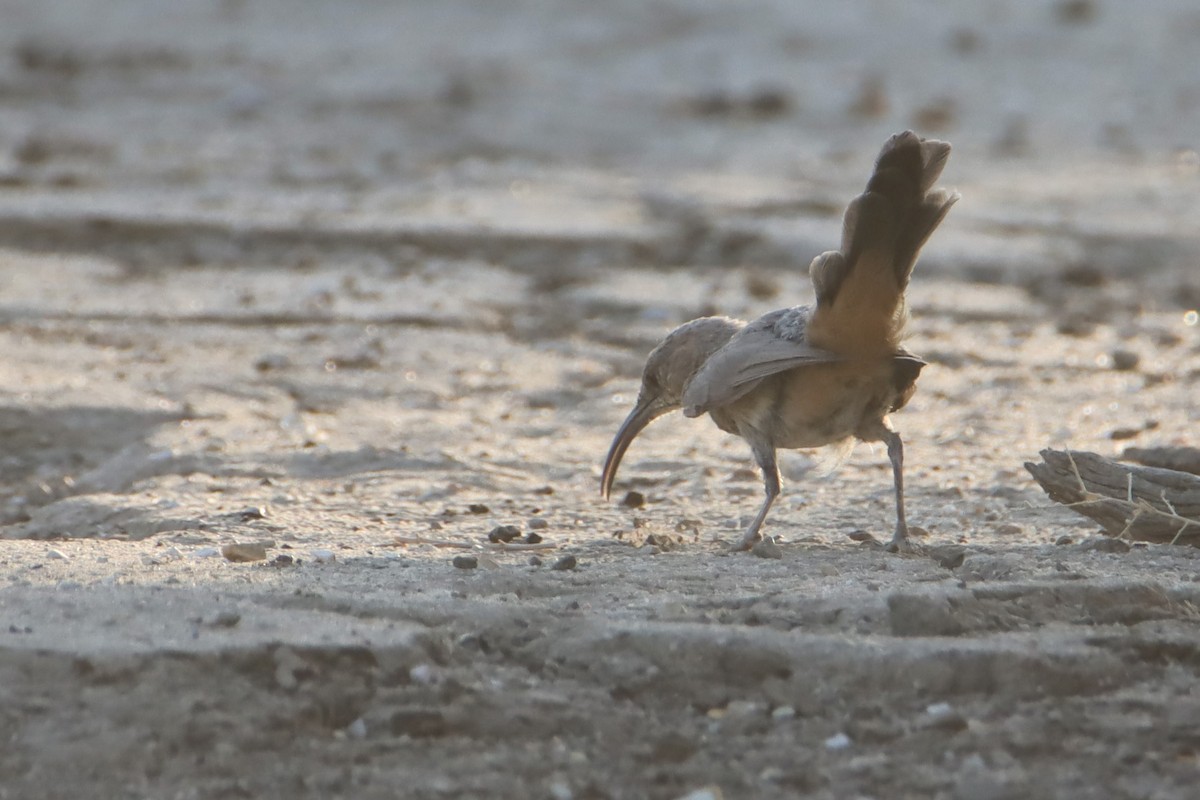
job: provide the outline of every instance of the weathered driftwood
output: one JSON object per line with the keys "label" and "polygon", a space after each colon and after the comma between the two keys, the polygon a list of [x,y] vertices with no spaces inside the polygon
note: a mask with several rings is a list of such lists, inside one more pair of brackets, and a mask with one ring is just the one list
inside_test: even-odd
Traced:
{"label": "weathered driftwood", "polygon": [[1123,454],[1123,458],[1151,467],[1157,467],[1200,475],[1200,448],[1179,446],[1167,447],[1138,448],[1134,447],[1126,448]]}
{"label": "weathered driftwood", "polygon": [[1042,463],[1027,462],[1025,466],[1053,501],[1065,504],[1073,510],[1098,522],[1108,534],[1134,540],[1200,545],[1200,477],[1176,470],[1137,466],[1115,462],[1092,452],[1047,450],[1041,451]]}

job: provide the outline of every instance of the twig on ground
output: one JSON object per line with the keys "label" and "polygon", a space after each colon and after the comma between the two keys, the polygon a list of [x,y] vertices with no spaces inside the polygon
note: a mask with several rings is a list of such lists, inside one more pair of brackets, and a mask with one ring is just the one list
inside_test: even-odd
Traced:
{"label": "twig on ground", "polygon": [[550,543],[506,543],[502,542],[488,543],[478,543],[418,537],[395,536],[391,541],[382,543],[378,547],[403,547],[411,545],[429,545],[434,547],[472,550],[521,551],[543,551],[556,549],[558,545]]}

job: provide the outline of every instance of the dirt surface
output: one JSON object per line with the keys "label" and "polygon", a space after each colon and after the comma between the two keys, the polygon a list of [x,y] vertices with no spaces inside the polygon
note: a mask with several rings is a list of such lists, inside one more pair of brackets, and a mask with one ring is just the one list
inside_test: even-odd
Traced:
{"label": "dirt surface", "polygon": [[[0,2],[0,523],[0,798],[263,798],[1190,798],[1200,778],[1200,553],[1110,540],[1042,496],[1021,466],[1048,445],[1118,455],[1127,445],[1195,444],[1200,357],[1200,158],[1199,14],[1191,0],[915,3],[545,3],[232,0],[182,3]],[[745,443],[678,414],[652,425],[626,456],[613,503],[598,498],[599,463],[635,395],[644,355],[672,325],[711,311],[746,317],[811,299],[806,263],[837,241],[841,213],[888,135],[910,126],[956,145],[943,180],[964,195],[916,267],[909,347],[930,361],[912,403],[894,419],[905,438],[909,515],[925,554],[890,556],[868,540],[891,534],[891,481],[885,453],[861,446],[830,475],[810,453],[784,455],[785,491],[768,521],[780,559],[727,554],[762,495]],[[220,554],[227,544],[265,543],[265,561],[232,562]],[[504,525],[541,543],[499,550],[487,536]]]}

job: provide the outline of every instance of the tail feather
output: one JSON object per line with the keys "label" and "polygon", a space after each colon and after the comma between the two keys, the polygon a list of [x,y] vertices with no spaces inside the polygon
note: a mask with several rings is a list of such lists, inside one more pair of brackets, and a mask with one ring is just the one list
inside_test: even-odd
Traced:
{"label": "tail feather", "polygon": [[933,188],[949,157],[950,144],[934,140],[923,140],[910,131],[892,136],[882,149],[865,191],[849,204],[844,219],[841,251],[826,253],[814,260],[810,270],[818,300],[807,330],[811,344],[847,355],[893,350],[898,345],[905,319],[903,294],[920,250],[959,196],[955,192]]}

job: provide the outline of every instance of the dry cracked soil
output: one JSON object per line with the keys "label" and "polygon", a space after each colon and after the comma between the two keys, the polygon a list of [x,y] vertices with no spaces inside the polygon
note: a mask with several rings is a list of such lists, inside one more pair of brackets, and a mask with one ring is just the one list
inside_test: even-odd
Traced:
{"label": "dry cracked soil", "polygon": [[[1119,456],[1125,446],[1195,444],[1199,374],[1200,83],[1194,65],[1200,15],[1190,1],[761,2],[337,2],[262,0],[2,2],[0,61],[0,798],[789,798],[1192,798],[1200,777],[1200,552],[1110,539],[1043,496],[1021,466],[1050,445]],[[886,455],[862,445],[831,473],[813,453],[786,453],[784,493],[768,521],[777,559],[727,552],[762,495],[746,446],[705,422],[670,416],[650,427],[627,454],[612,503],[598,497],[599,462],[635,396],[644,355],[671,326],[707,312],[747,317],[811,299],[807,261],[837,241],[841,214],[887,134],[910,127],[955,143],[944,179],[964,196],[925,252],[910,290],[911,348],[929,361],[913,402],[895,418],[907,442],[908,503],[921,553],[883,553],[893,508]],[[264,559],[234,562],[221,555],[230,543]]]}

